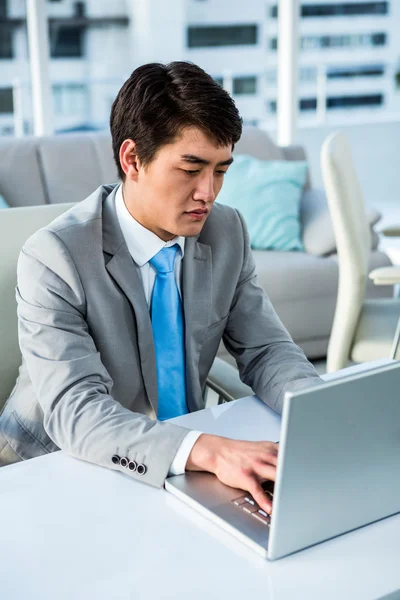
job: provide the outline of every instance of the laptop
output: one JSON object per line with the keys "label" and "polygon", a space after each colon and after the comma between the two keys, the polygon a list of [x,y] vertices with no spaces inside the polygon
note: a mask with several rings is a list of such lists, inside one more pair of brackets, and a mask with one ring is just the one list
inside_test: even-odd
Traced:
{"label": "laptop", "polygon": [[276,482],[264,482],[265,492],[273,497],[273,509],[271,518],[263,512],[248,493],[222,484],[215,475],[204,472],[190,472],[167,479],[165,485],[167,490],[234,535],[263,556],[274,560],[400,512],[400,362],[393,362],[372,369],[334,379],[311,388],[285,394],[281,425],[280,446]]}

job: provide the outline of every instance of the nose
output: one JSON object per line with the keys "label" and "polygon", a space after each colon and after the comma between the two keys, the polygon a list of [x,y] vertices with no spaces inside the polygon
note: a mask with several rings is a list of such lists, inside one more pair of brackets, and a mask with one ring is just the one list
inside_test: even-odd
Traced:
{"label": "nose", "polygon": [[214,180],[213,175],[204,174],[197,182],[196,188],[193,194],[193,199],[195,200],[202,201],[208,204],[214,202],[216,195],[214,188]]}

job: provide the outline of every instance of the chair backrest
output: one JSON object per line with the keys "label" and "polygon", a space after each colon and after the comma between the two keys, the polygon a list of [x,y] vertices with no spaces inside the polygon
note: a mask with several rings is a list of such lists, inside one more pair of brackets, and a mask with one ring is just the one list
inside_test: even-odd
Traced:
{"label": "chair backrest", "polygon": [[74,204],[58,204],[29,207],[11,208],[0,210],[0,409],[10,394],[15,383],[18,373],[18,369],[21,363],[21,355],[18,342],[17,321],[17,307],[15,295],[15,290],[17,279],[16,273],[18,257],[21,249],[26,240],[35,232],[49,223],[72,206]]}
{"label": "chair backrest", "polygon": [[339,287],[335,315],[328,350],[327,364],[328,372],[338,370],[347,364],[364,298],[367,279],[368,260],[371,246],[371,235],[362,193],[353,162],[350,146],[345,136],[340,131],[330,135],[323,144],[321,154],[321,166],[325,190],[335,235],[339,266]]}

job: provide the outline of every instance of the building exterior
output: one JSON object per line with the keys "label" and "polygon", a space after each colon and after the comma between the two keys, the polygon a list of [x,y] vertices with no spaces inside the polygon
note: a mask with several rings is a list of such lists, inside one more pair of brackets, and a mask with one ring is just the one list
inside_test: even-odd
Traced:
{"label": "building exterior", "polygon": [[[122,83],[137,65],[151,61],[190,60],[198,64],[220,81],[233,95],[245,121],[274,129],[277,99],[277,82],[278,12],[276,0],[170,0],[89,0],[78,2],[74,0],[47,0],[49,19],[50,72],[53,89],[54,122],[57,131],[106,127],[112,100]],[[400,37],[397,32],[400,25],[400,2],[396,0],[300,0],[299,108],[301,125],[379,120],[400,115]],[[24,0],[0,0],[0,134],[30,133],[32,114],[29,87],[29,69]]]}
{"label": "building exterior", "polygon": [[[49,24],[50,76],[52,82],[55,131],[102,127],[106,126],[112,101],[123,82],[132,71],[132,54],[129,17],[126,0],[88,0],[81,2],[70,0],[47,0]],[[25,0],[0,0],[0,134],[11,134],[15,131],[13,113],[13,107],[22,113],[25,133],[32,133],[32,111],[30,93],[30,75],[29,71]],[[13,101],[13,86],[17,94]]]}
{"label": "building exterior", "polygon": [[[395,77],[399,70],[400,46],[400,1],[322,0],[300,0],[299,106],[300,124],[368,121],[400,113],[400,96]],[[223,0],[189,0],[188,7],[189,42],[186,56],[202,66],[217,78],[230,71],[233,78],[233,93],[245,120],[263,122],[268,126],[273,126],[277,100],[277,49],[278,43],[277,0],[265,2],[250,0],[244,2],[228,3]]]}

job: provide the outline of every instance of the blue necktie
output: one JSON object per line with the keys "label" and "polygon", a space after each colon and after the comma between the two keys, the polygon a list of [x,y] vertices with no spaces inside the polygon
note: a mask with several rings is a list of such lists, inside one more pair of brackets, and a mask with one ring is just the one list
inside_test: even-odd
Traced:
{"label": "blue necktie", "polygon": [[178,245],[165,247],[154,256],[149,262],[157,271],[153,291],[151,307],[151,316],[156,358],[158,393],[158,420],[163,420],[179,416],[187,413],[185,377],[184,328],[181,302],[175,278],[174,266]]}

